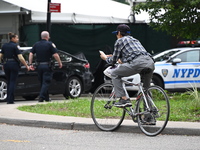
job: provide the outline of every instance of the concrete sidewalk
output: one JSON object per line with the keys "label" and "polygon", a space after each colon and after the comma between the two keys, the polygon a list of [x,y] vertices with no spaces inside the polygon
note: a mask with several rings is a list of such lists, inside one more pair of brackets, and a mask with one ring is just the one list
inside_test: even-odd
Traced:
{"label": "concrete sidewalk", "polygon": [[[48,115],[25,112],[24,112],[17,109],[18,106],[27,105],[35,105],[39,102],[35,101],[16,101],[15,104],[11,104],[9,105],[4,102],[0,102],[0,123],[12,124],[16,125],[29,126],[37,127],[54,128],[58,129],[77,130],[98,131],[100,131],[95,125],[92,119],[92,118],[70,117],[66,116]],[[175,122],[169,121],[166,128],[165,129],[162,133],[163,134],[178,135],[191,135],[200,136],[200,123],[198,122]],[[113,132],[125,132],[142,133],[139,128],[138,125],[131,120],[124,120],[120,128]],[[57,100],[52,100],[52,102],[59,101]]]}

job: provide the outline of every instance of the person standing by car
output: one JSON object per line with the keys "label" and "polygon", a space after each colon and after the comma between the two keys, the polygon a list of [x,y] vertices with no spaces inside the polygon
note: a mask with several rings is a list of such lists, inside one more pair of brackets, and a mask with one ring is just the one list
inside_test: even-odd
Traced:
{"label": "person standing by car", "polygon": [[28,71],[30,70],[30,69],[22,55],[19,49],[17,44],[19,40],[18,35],[14,34],[10,32],[8,35],[9,35],[10,42],[9,43],[5,43],[2,47],[2,51],[0,53],[0,60],[4,59],[3,60],[4,62],[4,66],[3,64],[5,74],[7,81],[7,104],[14,104],[14,93],[19,70],[20,68],[20,62],[24,65],[25,65]]}
{"label": "person standing by car", "polygon": [[[112,82],[114,86],[115,94],[116,92],[116,97],[120,98],[118,102],[114,104],[114,106],[119,107],[128,107],[132,106],[130,99],[126,96],[126,93],[123,87],[123,84],[121,78],[124,77],[130,76],[138,73],[140,74],[142,79],[143,79],[144,87],[146,89],[150,86],[150,82],[153,74],[154,66],[154,62],[150,55],[145,49],[139,41],[131,36],[130,35],[130,29],[129,25],[121,24],[117,27],[117,31],[111,32],[115,34],[116,34],[117,38],[116,42],[115,42],[113,55],[105,55],[105,53],[101,52],[100,53],[100,57],[108,63],[113,65],[113,67],[117,61],[120,65],[118,67],[114,68],[112,72],[111,73],[112,78]],[[145,73],[144,71],[145,68]]]}
{"label": "person standing by car", "polygon": [[50,101],[49,96],[48,89],[52,79],[52,72],[53,74],[50,64],[51,66],[51,62],[52,54],[57,61],[59,65],[59,68],[62,68],[62,63],[59,56],[57,52],[57,48],[56,47],[53,43],[49,41],[50,37],[48,32],[47,31],[43,31],[42,33],[41,31],[41,41],[36,42],[30,52],[29,57],[29,64],[31,67],[32,70],[33,68],[32,63],[33,59],[33,55],[36,54],[36,59],[38,64],[37,68],[39,81],[40,81],[41,87],[39,98],[39,101],[37,102],[43,102],[44,100],[48,102]]}

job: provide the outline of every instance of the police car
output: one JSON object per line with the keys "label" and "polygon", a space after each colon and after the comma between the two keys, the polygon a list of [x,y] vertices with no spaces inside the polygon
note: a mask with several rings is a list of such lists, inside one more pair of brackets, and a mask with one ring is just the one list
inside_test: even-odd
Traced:
{"label": "police car", "polygon": [[[152,84],[158,85],[159,86],[166,90],[171,91],[185,91],[189,89],[198,88],[200,88],[200,49],[199,47],[193,48],[195,47],[184,47],[180,48],[175,48],[164,51],[153,56],[155,60],[155,68],[152,79]],[[136,86],[130,86],[126,85],[126,88],[129,93],[130,96],[136,94],[138,89]],[[139,79],[136,79],[141,77],[137,75],[138,76],[132,76],[126,77],[123,79],[130,81],[137,80]],[[108,82],[107,78],[104,82]]]}
{"label": "police car", "polygon": [[184,91],[188,89],[199,88],[200,88],[200,49],[199,47],[193,48],[195,47],[185,47],[183,48],[176,48],[164,51],[154,56],[155,62],[156,60],[155,66],[155,70],[153,76],[153,83],[162,87],[167,90],[172,91]]}

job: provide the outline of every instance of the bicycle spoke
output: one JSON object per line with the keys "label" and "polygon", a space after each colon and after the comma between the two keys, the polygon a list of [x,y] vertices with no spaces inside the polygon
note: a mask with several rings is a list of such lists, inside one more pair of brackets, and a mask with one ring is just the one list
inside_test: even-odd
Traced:
{"label": "bicycle spoke", "polygon": [[104,83],[106,84],[103,84],[99,87],[96,90],[92,98],[91,105],[91,109],[92,119],[99,129],[106,131],[110,131],[114,130],[120,126],[124,118],[125,114],[124,110],[113,106],[113,105],[115,102],[116,101],[114,93],[112,92],[113,88],[113,85],[109,83]]}
{"label": "bicycle spoke", "polygon": [[[169,117],[169,113],[170,109],[168,97],[167,96],[163,89],[157,86],[153,86],[149,88],[146,95],[149,108],[149,111],[146,107],[146,105],[144,101],[144,97],[142,97],[140,98],[138,103],[137,112],[141,114],[142,115],[138,115],[138,124],[140,128],[145,134],[149,136],[153,136],[157,135],[162,132],[167,124]],[[142,112],[146,112],[147,113],[142,113]]]}

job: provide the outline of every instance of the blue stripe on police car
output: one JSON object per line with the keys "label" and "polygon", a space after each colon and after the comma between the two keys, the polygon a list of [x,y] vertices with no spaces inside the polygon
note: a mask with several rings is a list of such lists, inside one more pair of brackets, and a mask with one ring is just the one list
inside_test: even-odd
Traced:
{"label": "blue stripe on police car", "polygon": [[200,80],[184,80],[180,81],[166,81],[163,83],[168,84],[173,84],[186,83],[200,83]]}

